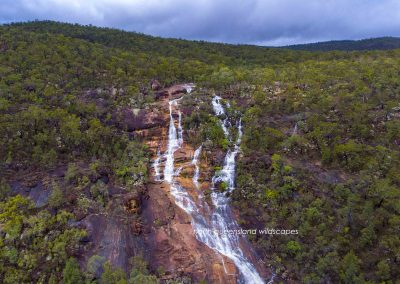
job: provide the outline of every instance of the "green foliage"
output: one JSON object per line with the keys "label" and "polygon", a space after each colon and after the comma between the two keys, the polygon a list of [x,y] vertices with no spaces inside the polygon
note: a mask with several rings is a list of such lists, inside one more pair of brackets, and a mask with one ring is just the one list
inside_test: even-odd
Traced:
{"label": "green foliage", "polygon": [[308,142],[308,140],[302,136],[296,135],[292,135],[283,142],[282,145],[285,151],[295,155],[300,154],[306,154],[310,149]]}
{"label": "green foliage", "polygon": [[66,284],[78,284],[83,283],[83,281],[81,273],[78,262],[75,258],[70,258],[66,263],[65,267],[63,271],[63,282]]}
{"label": "green foliage", "polygon": [[364,158],[367,153],[365,148],[363,145],[355,143],[353,140],[351,140],[345,144],[336,145],[334,148],[334,156],[336,160],[342,165],[352,171],[356,171],[361,170],[365,162]]}
{"label": "green foliage", "polygon": [[90,278],[95,278],[95,277],[98,273],[98,272],[102,271],[104,265],[106,261],[106,258],[102,256],[96,255],[92,255],[88,260],[86,268],[86,271]]}
{"label": "green foliage", "polygon": [[100,180],[91,186],[90,191],[93,198],[94,199],[99,202],[104,206],[106,205],[106,203],[108,200],[109,195],[107,186],[101,181]]}
{"label": "green foliage", "polygon": [[207,139],[211,141],[212,141],[213,145],[220,147],[223,149],[227,149],[229,143],[225,136],[218,119],[217,118],[213,116],[209,116],[208,121],[203,123],[201,127],[201,131],[203,139],[203,141]]}
{"label": "green foliage", "polygon": [[234,83],[235,82],[235,78],[233,72],[227,67],[223,67],[218,70],[214,71],[210,76],[208,80],[211,85],[212,86],[217,88],[226,87]]}
{"label": "green foliage", "polygon": [[263,127],[259,125],[255,125],[251,124],[244,134],[243,137],[243,143],[245,146],[245,150],[249,151],[256,149],[263,152],[267,152],[278,148],[280,143],[284,140],[284,135],[278,130],[273,128],[267,127]]}
{"label": "green foliage", "polygon": [[[244,107],[243,161],[238,163],[237,190],[233,193],[234,205],[240,208],[243,223],[254,216],[267,227],[299,228],[299,237],[262,239],[256,237],[253,243],[267,254],[271,252],[271,247],[275,248],[268,260],[276,266],[278,271],[283,268],[292,278],[306,283],[339,282],[355,283],[364,281],[364,277],[374,282],[391,280],[400,276],[396,266],[397,242],[393,236],[397,231],[394,216],[398,210],[400,182],[396,173],[400,171],[397,126],[397,119],[386,120],[387,113],[392,113],[398,96],[389,94],[388,89],[397,92],[399,80],[389,80],[395,75],[394,71],[400,62],[398,56],[370,59],[369,66],[361,59],[350,62],[345,60],[306,63],[278,68],[274,78],[279,82],[279,86],[267,83],[262,91],[258,88],[250,95],[248,108]],[[347,270],[345,265],[338,265],[347,255],[346,262],[352,263]],[[293,134],[293,120],[297,121],[298,127],[297,133]],[[378,72],[374,71],[382,63],[389,64]],[[264,131],[270,127],[282,133],[277,135],[275,131]],[[357,260],[348,255],[351,251],[358,256]],[[295,243],[299,244],[301,249],[297,250]]]}
{"label": "green foliage", "polygon": [[101,284],[125,284],[127,283],[126,274],[122,270],[117,268],[113,268],[109,262],[108,261],[104,263],[103,268],[103,272],[100,281]]}
{"label": "green foliage", "polygon": [[69,163],[68,166],[64,179],[68,182],[72,183],[76,183],[77,182],[78,174],[78,168],[76,164],[74,163]]}
{"label": "green foliage", "polygon": [[133,266],[131,273],[130,272],[130,277],[133,278],[141,274],[146,275],[150,274],[149,273],[147,266],[148,266],[147,262],[140,256],[134,256],[131,260],[132,268]]}
{"label": "green foliage", "polygon": [[355,254],[352,251],[345,255],[345,256],[342,262],[342,265],[340,277],[343,282],[344,283],[348,284],[353,283],[363,283],[363,281],[361,277],[360,276],[360,270],[359,263],[360,261]]}
{"label": "green foliage", "polygon": [[146,146],[140,143],[135,141],[130,141],[127,145],[123,153],[119,157],[119,159],[115,162],[114,166],[114,170],[116,175],[120,180],[122,182],[127,185],[139,185],[143,184],[146,180],[147,176],[147,164],[148,166],[147,150]]}
{"label": "green foliage", "polygon": [[140,274],[134,277],[129,279],[128,283],[131,284],[155,284],[159,283],[159,282],[156,276],[152,275],[146,275]]}
{"label": "green foliage", "polygon": [[400,39],[393,37],[381,37],[377,38],[358,40],[339,40],[323,42],[304,44],[292,45],[285,47],[290,49],[297,50],[322,51],[326,51],[343,50],[347,51],[362,50],[368,50],[391,49],[400,48]]}
{"label": "green foliage", "polygon": [[[9,28],[17,28],[21,31],[30,31],[38,33],[61,34],[69,38],[73,38],[82,39],[88,42],[94,42],[108,47],[121,49],[133,53],[145,53],[151,55],[147,61],[138,59],[130,61],[129,53],[125,52],[123,57],[115,59],[120,64],[114,68],[119,71],[120,75],[124,75],[131,70],[129,65],[139,63],[149,67],[152,57],[157,57],[163,72],[161,79],[179,70],[174,66],[169,66],[173,60],[180,62],[184,59],[188,61],[180,68],[187,73],[202,75],[207,71],[206,66],[217,62],[224,65],[241,66],[248,64],[253,65],[266,65],[289,62],[300,62],[315,58],[331,57],[333,55],[316,54],[312,54],[308,52],[297,52],[246,45],[241,46],[222,44],[158,38],[140,34],[132,33],[111,29],[104,29],[91,26],[83,26],[59,23],[48,21],[37,21],[33,22],[15,24]],[[345,53],[336,52],[335,56],[346,57],[350,56]],[[225,69],[217,68],[222,73],[226,73]],[[69,51],[63,50],[64,54]]]}
{"label": "green foliage", "polygon": [[[158,279],[155,275],[151,275],[147,267],[148,265],[146,261],[140,256],[135,256],[130,259],[130,266],[133,268],[128,276],[122,269],[112,266],[111,264],[104,256],[94,255],[89,258],[85,271],[86,277],[86,282],[93,283],[120,284],[125,284],[127,283],[132,284],[141,283],[146,284],[159,283]],[[101,274],[100,278],[96,277]]]}
{"label": "green foliage", "polygon": [[299,243],[295,241],[289,241],[286,246],[287,249],[290,254],[294,255],[300,251],[301,249],[301,247]]}
{"label": "green foliage", "polygon": [[31,202],[27,199],[26,199],[19,195],[17,195],[4,202],[0,203],[0,221],[3,225],[1,230],[6,233],[6,239],[12,241],[16,239],[20,234],[22,230],[23,224],[23,217],[32,206]]}
{"label": "green foliage", "polygon": [[221,184],[220,182],[219,189],[220,191],[225,192],[228,188],[228,183],[226,182],[222,182]]}
{"label": "green foliage", "polygon": [[7,197],[11,190],[9,185],[6,181],[6,180],[2,178],[1,180],[0,178],[0,201],[4,200]]}
{"label": "green foliage", "polygon": [[58,184],[54,182],[53,185],[52,192],[49,198],[48,202],[50,207],[55,208],[57,208],[61,206],[64,202],[64,195],[60,188],[59,184]]}
{"label": "green foliage", "polygon": [[400,127],[400,121],[388,121],[386,124],[387,132],[387,136],[389,141],[393,142],[397,139],[399,139]]}
{"label": "green foliage", "polygon": [[385,281],[390,279],[390,267],[386,260],[381,260],[377,265],[377,271],[376,273],[378,277],[379,277],[381,281]]}
{"label": "green foliage", "polygon": [[[54,271],[61,271],[68,258],[69,252],[77,247],[79,240],[86,235],[83,230],[68,227],[67,223],[74,215],[63,210],[52,216],[46,209],[38,211],[34,209],[30,200],[29,200],[18,195],[10,198],[0,203],[0,222],[2,225],[2,233],[0,236],[0,257],[2,264],[0,267],[0,279],[4,283],[21,283],[38,281],[38,276],[37,271],[42,271],[43,275],[49,275]],[[77,266],[72,259],[65,267],[68,277],[74,277]],[[58,276],[52,275],[53,279]]]}
{"label": "green foliage", "polygon": [[134,284],[138,283],[143,284],[155,284],[159,283],[157,277],[154,275],[149,275],[149,272],[147,267],[148,265],[146,261],[140,256],[136,256],[131,259],[131,260],[133,268],[132,268],[129,279],[128,283],[130,284]]}

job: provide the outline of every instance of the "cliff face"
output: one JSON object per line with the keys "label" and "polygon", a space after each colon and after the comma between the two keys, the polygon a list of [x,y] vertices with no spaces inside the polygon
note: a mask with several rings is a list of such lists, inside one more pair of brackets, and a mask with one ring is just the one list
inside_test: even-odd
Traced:
{"label": "cliff face", "polygon": [[[154,168],[153,167],[147,190],[148,197],[143,206],[143,216],[145,220],[145,242],[151,265],[153,269],[162,266],[166,272],[164,278],[168,279],[185,275],[190,277],[197,282],[203,280],[213,283],[237,283],[237,273],[236,268],[232,261],[211,249],[196,239],[191,223],[191,217],[177,205],[170,191],[170,185],[155,178]],[[158,152],[164,153],[167,149],[169,120],[168,105],[169,100],[178,98],[184,94],[180,86],[175,86],[166,91],[170,94],[155,103],[154,107],[164,111],[163,124],[149,129],[136,131],[136,135],[142,136],[152,152],[154,161]],[[189,145],[185,143],[174,155],[176,167],[187,173],[179,177],[179,181],[194,198],[198,198],[192,179],[192,175],[194,171],[194,166],[191,162],[193,157],[194,149]],[[205,181],[203,187],[207,186]],[[161,174],[164,169],[161,167]]]}
{"label": "cliff face", "polygon": [[[75,165],[78,174],[87,176],[89,185],[101,184],[107,194],[102,206],[98,207],[91,206],[84,210],[85,206],[76,202],[89,202],[87,198],[68,196],[70,208],[78,219],[70,225],[87,230],[87,235],[81,242],[80,249],[74,252],[83,269],[94,255],[104,262],[108,260],[113,266],[121,268],[128,273],[131,267],[130,260],[133,256],[141,255],[149,263],[151,271],[156,271],[162,267],[165,273],[159,277],[165,280],[189,278],[195,283],[204,280],[208,283],[237,283],[240,273],[237,263],[197,239],[193,227],[193,217],[177,203],[176,195],[171,191],[171,184],[156,177],[155,167],[150,168],[149,180],[145,186],[121,187],[106,170],[95,175],[90,170],[88,164],[83,161]],[[152,153],[152,161],[160,157],[160,172],[162,177],[166,160],[165,154],[168,149],[170,118],[170,101],[181,98],[187,91],[182,85],[160,90],[163,95],[147,108],[142,110],[123,109],[118,113],[113,114],[113,123],[133,136],[140,137]],[[195,147],[188,142],[192,130],[183,131],[183,143],[174,153],[174,167],[181,172],[174,178],[183,188],[193,202],[198,203],[201,217],[209,224],[215,208],[209,198],[209,191],[214,173],[214,166],[221,165],[224,159],[224,152],[205,145],[196,163],[200,171],[197,185],[193,180],[197,167],[193,162]],[[35,181],[31,184],[20,182],[13,183],[12,190],[33,199],[38,208],[47,204],[52,189],[50,184],[42,181],[47,180],[58,180],[61,185],[68,171],[66,167],[54,169],[47,177],[26,175],[20,180]],[[179,115],[185,117],[197,110],[197,101],[193,99],[193,106],[187,105],[174,106],[171,112],[176,128]],[[257,266],[257,261],[248,243],[240,241],[239,245],[244,256],[252,263]],[[80,195],[85,196],[93,195],[88,184],[80,188]],[[256,267],[265,277],[265,274],[261,267]],[[101,273],[101,268],[97,273],[98,278]],[[208,101],[212,96],[205,95]]]}
{"label": "cliff face", "polygon": [[[163,123],[151,128],[135,131],[136,135],[141,136],[153,154],[153,164],[147,189],[148,196],[143,206],[143,215],[145,222],[145,232],[144,236],[146,251],[153,269],[162,266],[166,272],[164,279],[174,278],[184,275],[191,277],[196,282],[204,280],[210,283],[237,283],[239,278],[247,283],[263,283],[262,278],[271,274],[261,266],[258,258],[245,238],[241,236],[233,236],[225,235],[217,236],[210,233],[195,233],[194,229],[199,230],[203,229],[217,231],[239,229],[234,212],[229,207],[229,200],[222,192],[210,196],[211,181],[215,173],[214,166],[224,164],[221,174],[226,175],[217,183],[234,184],[235,158],[240,140],[241,124],[239,120],[235,122],[236,126],[232,126],[233,136],[238,134],[238,138],[228,138],[238,141],[225,153],[205,145],[196,149],[189,143],[190,129],[183,131],[182,126],[183,117],[187,116],[198,109],[198,97],[182,103],[180,99],[186,92],[182,91],[182,86],[175,86],[163,91],[166,95],[159,99],[153,106],[159,114],[164,112]],[[213,98],[213,105],[221,103],[214,100],[218,97],[205,95],[207,103]],[[225,121],[222,126],[228,136],[230,131],[224,128]],[[219,105],[220,110],[224,113],[223,106]]]}
{"label": "cliff face", "polygon": [[145,202],[144,213],[147,222],[146,243],[151,261],[152,268],[163,266],[166,272],[165,279],[172,278],[183,275],[191,276],[195,281],[206,280],[212,283],[236,283],[236,269],[233,263],[228,259],[218,254],[197,240],[193,231],[189,216],[175,204],[169,192],[169,186],[162,183],[153,183],[148,188],[149,199]]}

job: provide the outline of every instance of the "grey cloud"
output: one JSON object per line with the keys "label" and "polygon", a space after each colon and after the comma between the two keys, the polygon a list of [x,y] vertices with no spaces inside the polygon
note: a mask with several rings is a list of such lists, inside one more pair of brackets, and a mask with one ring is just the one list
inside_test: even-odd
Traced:
{"label": "grey cloud", "polygon": [[400,0],[310,0],[306,1],[294,0],[200,0],[196,1],[176,0],[34,0],[1,0],[0,5],[0,22],[20,21],[38,19],[48,19],[61,21],[112,27],[167,37],[174,37],[235,43],[244,43],[268,45],[279,45],[336,39],[355,39],[389,35],[394,36],[400,36]]}

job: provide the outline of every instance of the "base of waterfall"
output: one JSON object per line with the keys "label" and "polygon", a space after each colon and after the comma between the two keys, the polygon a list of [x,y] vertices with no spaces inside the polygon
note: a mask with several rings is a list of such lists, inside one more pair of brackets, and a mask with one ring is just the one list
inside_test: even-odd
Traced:
{"label": "base of waterfall", "polygon": [[165,280],[181,275],[190,275],[196,283],[204,279],[209,283],[225,283],[232,284],[237,283],[237,270],[235,264],[228,258],[217,253],[202,243],[197,240],[191,224],[189,216],[179,207],[175,203],[174,197],[171,195],[169,185],[163,182],[149,185],[148,190],[148,198],[144,204],[143,214],[148,222],[145,242],[151,260],[152,258],[151,267],[157,267],[162,266],[166,272]]}

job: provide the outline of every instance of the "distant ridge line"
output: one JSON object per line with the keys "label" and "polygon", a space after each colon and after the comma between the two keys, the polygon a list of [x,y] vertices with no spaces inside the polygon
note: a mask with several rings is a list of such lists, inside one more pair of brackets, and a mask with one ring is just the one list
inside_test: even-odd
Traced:
{"label": "distant ridge line", "polygon": [[343,51],[351,51],[374,50],[387,50],[400,48],[400,37],[395,37],[388,36],[384,37],[372,38],[367,39],[355,40],[334,40],[330,41],[320,42],[282,46],[281,48],[296,50],[315,51],[332,51],[336,50]]}

